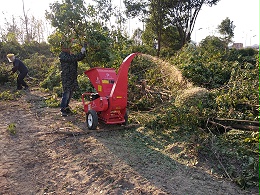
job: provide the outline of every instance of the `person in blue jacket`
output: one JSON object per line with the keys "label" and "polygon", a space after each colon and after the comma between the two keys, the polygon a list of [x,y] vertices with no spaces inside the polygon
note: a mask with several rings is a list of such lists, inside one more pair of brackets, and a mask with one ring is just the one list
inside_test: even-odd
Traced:
{"label": "person in blue jacket", "polygon": [[23,86],[25,90],[29,88],[27,84],[24,80],[24,79],[27,75],[28,73],[28,69],[25,65],[20,59],[16,58],[14,54],[8,54],[7,57],[10,63],[11,61],[13,64],[12,72],[14,73],[18,71],[19,73],[17,79],[17,90],[19,90],[23,89]]}
{"label": "person in blue jacket", "polygon": [[69,51],[71,51],[70,45],[68,42],[64,42],[60,45],[62,50],[59,56],[59,58],[61,66],[61,73],[62,87],[63,91],[62,96],[60,107],[61,114],[62,116],[66,116],[71,112],[69,106],[70,101],[74,91],[79,88],[78,87],[77,76],[78,61],[80,61],[84,59],[86,51],[85,47],[82,47],[81,51],[77,54],[73,54]]}

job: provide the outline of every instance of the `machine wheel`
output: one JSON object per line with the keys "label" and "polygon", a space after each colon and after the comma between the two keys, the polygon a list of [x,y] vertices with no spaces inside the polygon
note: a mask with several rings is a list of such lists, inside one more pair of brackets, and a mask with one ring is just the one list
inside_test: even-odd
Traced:
{"label": "machine wheel", "polygon": [[127,125],[128,123],[128,113],[127,110],[124,116],[125,122],[124,121],[123,125]]}
{"label": "machine wheel", "polygon": [[88,129],[91,130],[95,130],[97,128],[98,122],[98,117],[96,111],[92,110],[89,110],[86,116],[86,120]]}

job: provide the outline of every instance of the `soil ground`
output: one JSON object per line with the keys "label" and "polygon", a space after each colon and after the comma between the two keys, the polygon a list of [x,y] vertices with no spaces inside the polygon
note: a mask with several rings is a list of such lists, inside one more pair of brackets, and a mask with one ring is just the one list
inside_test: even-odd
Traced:
{"label": "soil ground", "polygon": [[[43,103],[46,95],[36,88],[23,93],[20,99],[13,101],[0,101],[0,171],[0,194],[5,195],[72,194],[79,195],[87,194],[91,195],[98,194],[143,194],[162,195],[166,194],[181,195],[199,195],[203,194],[207,195],[216,194],[222,195],[227,194],[231,195],[256,194],[259,193],[242,190],[232,182],[224,178],[219,178],[198,167],[190,167],[180,164],[167,156],[140,143],[136,142],[136,138],[133,133],[138,133],[138,127],[120,129],[108,126],[101,126],[105,131],[88,131],[85,122],[85,116],[83,112],[66,117],[60,117],[59,108],[48,108]],[[12,135],[8,130],[9,124],[15,124],[16,133]],[[82,107],[80,102],[73,102],[72,106]]]}

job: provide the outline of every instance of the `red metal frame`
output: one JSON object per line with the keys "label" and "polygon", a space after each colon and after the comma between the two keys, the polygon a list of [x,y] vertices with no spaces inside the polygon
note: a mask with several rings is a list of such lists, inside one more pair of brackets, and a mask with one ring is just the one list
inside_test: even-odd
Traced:
{"label": "red metal frame", "polygon": [[87,92],[82,94],[82,100],[84,108],[84,112],[88,113],[89,110],[94,110],[97,112],[98,118],[107,124],[120,124],[125,122],[125,118],[127,103],[128,74],[129,67],[134,57],[140,53],[132,53],[125,58],[120,67],[117,75],[115,69],[111,68],[93,68],[88,70],[84,72],[89,78],[92,84],[96,90],[99,96],[98,98],[88,103],[85,102],[85,97],[94,94]]}

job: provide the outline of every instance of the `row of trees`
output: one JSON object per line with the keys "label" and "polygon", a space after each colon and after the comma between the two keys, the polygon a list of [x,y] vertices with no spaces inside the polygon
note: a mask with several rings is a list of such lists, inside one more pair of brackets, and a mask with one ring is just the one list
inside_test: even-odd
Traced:
{"label": "row of trees", "polygon": [[161,55],[160,54],[161,46],[163,40],[163,36],[168,33],[173,35],[176,34],[179,42],[179,47],[181,47],[191,40],[191,35],[198,15],[203,5],[207,5],[209,6],[216,5],[219,0],[156,0],[145,0],[147,1],[139,0],[134,1],[130,0],[124,0],[127,10],[127,15],[132,17],[142,16],[142,20],[146,21],[149,30],[154,36],[158,43],[157,56]]}
{"label": "row of trees", "polygon": [[[174,1],[170,0],[159,0],[133,1],[125,0],[124,2],[126,9],[125,16],[117,9],[119,8],[113,6],[110,0],[100,1],[102,0],[93,0],[96,2],[96,6],[90,5],[85,8],[83,0],[68,0],[61,3],[56,2],[50,6],[51,11],[45,15],[50,22],[57,29],[57,33],[55,39],[57,43],[57,36],[62,38],[77,38],[81,44],[83,41],[90,42],[90,46],[93,46],[93,39],[92,35],[98,31],[106,37],[111,38],[113,43],[122,41],[121,38],[128,38],[124,30],[124,25],[127,18],[140,17],[140,20],[145,23],[146,28],[145,28],[144,32],[140,29],[136,29],[132,38],[133,44],[139,45],[142,44],[151,48],[155,47],[157,56],[160,56],[162,49],[164,53],[170,53],[181,48],[187,43],[191,41],[191,35],[198,15],[203,5],[213,6],[220,0],[198,0],[194,1],[188,0],[178,0]],[[223,40],[228,45],[231,41],[234,35],[234,23],[227,17],[218,27],[219,33],[223,35]],[[111,18],[115,16],[117,26],[111,24]],[[48,40],[54,44],[53,37]]]}
{"label": "row of trees", "polygon": [[[50,4],[50,11],[46,13],[46,18],[56,30],[54,33],[49,36],[48,41],[54,54],[60,52],[60,43],[65,40],[73,42],[76,49],[86,42],[88,43],[88,51],[90,55],[89,63],[94,66],[95,61],[105,63],[112,60],[114,55],[110,51],[124,51],[125,47],[135,47],[144,52],[159,56],[170,56],[186,44],[191,41],[191,35],[199,12],[204,4],[211,6],[216,4],[218,0],[199,0],[194,1],[186,0],[175,0],[177,1],[163,0],[131,1],[125,0],[124,2],[126,9],[125,15],[112,5],[111,0],[94,0],[95,4],[86,6],[83,0],[64,0],[61,3],[57,2]],[[6,20],[5,28],[1,29],[1,35],[0,39],[2,43],[25,44],[36,42],[40,43],[44,41],[43,35],[46,30],[42,20],[38,20],[33,17],[30,20],[28,15],[24,10],[24,16],[20,16],[20,23],[13,17],[11,22]],[[125,32],[125,25],[127,18],[136,17],[141,16],[140,20],[144,22],[146,27],[144,31],[136,29],[131,40]],[[220,25],[218,30],[223,35],[224,41],[228,44],[234,35],[234,26],[228,17]],[[115,23],[113,23],[111,18],[115,18]],[[3,57],[6,51],[1,51]],[[23,24],[20,28],[18,24]]]}
{"label": "row of trees", "polygon": [[47,24],[43,22],[45,20],[35,18],[35,17],[30,15],[26,12],[26,8],[24,5],[24,0],[23,3],[23,15],[16,18],[13,16],[9,19],[5,17],[3,12],[4,20],[5,21],[0,27],[0,63],[7,63],[6,55],[9,53],[13,53],[17,56],[23,59],[29,58],[32,54],[36,53],[40,53],[49,57],[51,56],[49,44],[46,43],[45,33],[47,35]]}
{"label": "row of trees", "polygon": [[34,16],[30,16],[25,10],[24,3],[23,4],[23,16],[18,17],[20,18],[16,18],[12,15],[11,19],[4,18],[5,21],[3,25],[1,25],[0,30],[0,41],[2,42],[15,41],[21,43],[21,44],[35,41],[39,43],[45,41],[45,34],[47,27],[46,23],[45,25],[43,21],[43,20],[35,18]]}

